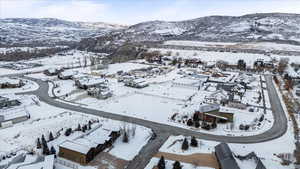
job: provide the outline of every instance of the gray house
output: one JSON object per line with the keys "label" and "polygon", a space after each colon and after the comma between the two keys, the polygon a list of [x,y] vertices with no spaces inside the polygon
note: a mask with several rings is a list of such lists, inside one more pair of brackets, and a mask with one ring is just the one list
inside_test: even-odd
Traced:
{"label": "gray house", "polygon": [[221,169],[240,169],[240,168],[237,163],[235,159],[232,154],[232,152],[227,143],[222,143],[215,146],[215,154],[216,156]]}
{"label": "gray house", "polygon": [[112,91],[106,86],[96,86],[98,87],[93,87],[88,89],[87,91],[88,95],[95,97],[99,99],[106,99],[110,97],[112,97]]}
{"label": "gray house", "polygon": [[236,83],[218,83],[217,86],[217,90],[223,89],[224,90],[228,92],[231,92],[236,85]]}
{"label": "gray house", "polygon": [[22,103],[17,100],[14,100],[16,99],[11,100],[8,98],[1,96],[0,97],[0,109],[9,107],[18,106]]}

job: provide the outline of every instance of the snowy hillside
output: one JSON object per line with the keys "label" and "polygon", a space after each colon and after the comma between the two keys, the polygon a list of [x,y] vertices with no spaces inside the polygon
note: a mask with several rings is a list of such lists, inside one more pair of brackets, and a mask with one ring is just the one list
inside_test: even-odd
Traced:
{"label": "snowy hillside", "polygon": [[102,22],[97,23],[79,22],[71,22],[57,19],[49,18],[38,19],[26,18],[9,18],[7,19],[0,19],[0,44],[4,45],[21,44],[27,45],[44,44],[42,45],[56,44],[64,42],[73,42],[80,41],[81,38],[92,37],[102,35],[113,30],[120,29],[124,28],[124,26],[111,24],[102,23]]}
{"label": "snowy hillside", "polygon": [[[110,45],[119,45],[123,42],[140,42],[144,41],[151,42],[170,40],[188,40],[222,42],[242,42],[265,41],[277,41],[287,43],[300,44],[300,14],[294,14],[267,13],[269,14],[253,14],[241,16],[215,16],[203,17],[195,19],[175,22],[157,21],[153,21],[145,22],[130,26],[128,29],[124,29],[120,31],[116,31],[110,34],[106,34],[100,37],[92,39],[86,39],[81,42],[81,47],[90,49],[92,50],[102,48],[105,40],[109,41]],[[92,41],[94,42],[91,44],[86,44]]]}

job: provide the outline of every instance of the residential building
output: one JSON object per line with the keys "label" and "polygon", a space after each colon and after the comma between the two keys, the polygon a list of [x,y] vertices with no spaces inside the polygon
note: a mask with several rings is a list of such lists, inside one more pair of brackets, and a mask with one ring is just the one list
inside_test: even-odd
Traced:
{"label": "residential building", "polygon": [[55,76],[62,72],[64,70],[62,69],[54,68],[50,68],[44,71],[44,73],[45,75],[50,76]]}
{"label": "residential building", "polygon": [[234,114],[232,113],[224,112],[220,112],[220,106],[217,104],[211,104],[207,105],[201,105],[197,111],[194,113],[197,113],[200,119],[207,122],[212,122],[216,121],[221,122],[233,122],[234,118]]}
{"label": "residential building", "polygon": [[64,70],[66,71],[63,71],[58,74],[58,78],[64,80],[72,79],[73,76],[78,74],[78,71],[68,70]]}
{"label": "residential building", "polygon": [[132,80],[124,81],[125,86],[136,88],[144,88],[148,86],[149,86],[148,82],[147,82],[143,79],[136,79]]}
{"label": "residential building", "polygon": [[0,111],[0,126],[1,128],[6,127],[12,126],[14,124],[22,122],[28,120],[30,117],[29,113],[24,109],[9,109],[11,110]]}
{"label": "residential building", "polygon": [[110,97],[112,97],[112,91],[106,86],[96,86],[98,87],[93,87],[88,89],[87,91],[88,95],[95,97],[99,99],[106,99]]}
{"label": "residential building", "polygon": [[25,83],[20,79],[5,77],[4,78],[0,78],[0,88],[19,88],[25,85]]}
{"label": "residential building", "polygon": [[0,97],[0,109],[11,107],[17,106],[21,105],[21,101],[20,103],[19,101],[15,99],[11,99],[1,96]]}
{"label": "residential building", "polygon": [[80,78],[76,80],[75,81],[75,85],[79,88],[83,89],[87,89],[103,85],[107,83],[107,80],[103,78],[93,77],[82,77],[84,78]]}
{"label": "residential building", "polygon": [[89,134],[74,140],[68,140],[59,145],[59,156],[68,160],[70,160],[78,163],[82,165],[86,165],[87,164],[94,159],[94,157],[107,148],[111,147],[115,140],[120,136],[120,132],[118,131],[111,131],[100,129],[102,133]]}
{"label": "residential building", "polygon": [[240,168],[237,163],[234,157],[233,156],[232,152],[227,143],[221,143],[216,146],[215,147],[215,154],[220,167],[220,169],[240,169]]}

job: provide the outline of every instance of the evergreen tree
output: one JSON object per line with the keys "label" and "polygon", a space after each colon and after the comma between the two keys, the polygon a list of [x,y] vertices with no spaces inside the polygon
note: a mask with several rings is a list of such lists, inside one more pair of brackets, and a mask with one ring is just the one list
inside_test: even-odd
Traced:
{"label": "evergreen tree", "polygon": [[81,126],[82,125],[78,124],[77,131],[81,131]]}
{"label": "evergreen tree", "polygon": [[56,151],[54,147],[52,146],[51,145],[50,154],[56,155]]}
{"label": "evergreen tree", "polygon": [[188,150],[189,146],[189,144],[186,138],[185,138],[182,144],[182,150]]}
{"label": "evergreen tree", "polygon": [[165,169],[165,161],[164,156],[161,156],[161,157],[157,165],[158,169]]}
{"label": "evergreen tree", "polygon": [[193,124],[194,124],[192,119],[188,119],[187,124],[189,126],[193,126]]}
{"label": "evergreen tree", "polygon": [[47,144],[46,144],[44,145],[43,146],[43,153],[42,151],[43,155],[50,155],[50,151]]}
{"label": "evergreen tree", "polygon": [[52,132],[50,132],[49,137],[49,141],[55,140],[54,139]]}
{"label": "evergreen tree", "polygon": [[41,138],[42,142],[43,147],[46,143],[47,145],[47,142],[43,134],[42,136],[42,140]]}
{"label": "evergreen tree", "polygon": [[191,146],[194,147],[198,147],[198,143],[197,139],[193,136],[191,140]]}
{"label": "evergreen tree", "polygon": [[87,128],[87,126],[85,124],[82,128],[82,132],[86,132]]}
{"label": "evergreen tree", "polygon": [[127,132],[125,131],[123,136],[123,140],[121,140],[125,143],[128,143],[129,139],[128,138]]}
{"label": "evergreen tree", "polygon": [[179,161],[175,161],[173,164],[173,169],[182,169],[182,167]]}
{"label": "evergreen tree", "polygon": [[193,121],[195,122],[200,120],[199,117],[198,113],[195,112],[193,116]]}
{"label": "evergreen tree", "polygon": [[216,119],[215,119],[212,124],[211,127],[213,129],[215,129],[217,127],[217,123]]}
{"label": "evergreen tree", "polygon": [[200,127],[200,122],[199,121],[195,121],[195,127],[198,128]]}
{"label": "evergreen tree", "polygon": [[72,130],[73,129],[69,128],[65,131],[65,136],[70,136],[72,132]]}
{"label": "evergreen tree", "polygon": [[44,135],[43,134],[41,139],[43,144],[44,141],[45,143],[46,141]]}
{"label": "evergreen tree", "polygon": [[40,138],[38,138],[37,141],[37,149],[41,149],[42,145],[41,146]]}

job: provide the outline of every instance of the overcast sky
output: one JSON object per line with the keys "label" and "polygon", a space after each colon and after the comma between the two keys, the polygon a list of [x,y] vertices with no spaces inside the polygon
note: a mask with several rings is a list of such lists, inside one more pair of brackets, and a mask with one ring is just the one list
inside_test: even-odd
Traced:
{"label": "overcast sky", "polygon": [[232,15],[234,16],[252,13],[280,12],[287,13],[300,13],[300,0],[0,0],[0,17],[3,18],[17,17],[36,18],[40,18],[47,17],[63,19],[73,21],[79,21],[106,22],[124,24],[134,24],[140,22],[152,20],[164,20],[173,21],[178,20],[191,19],[203,16],[214,15]]}

